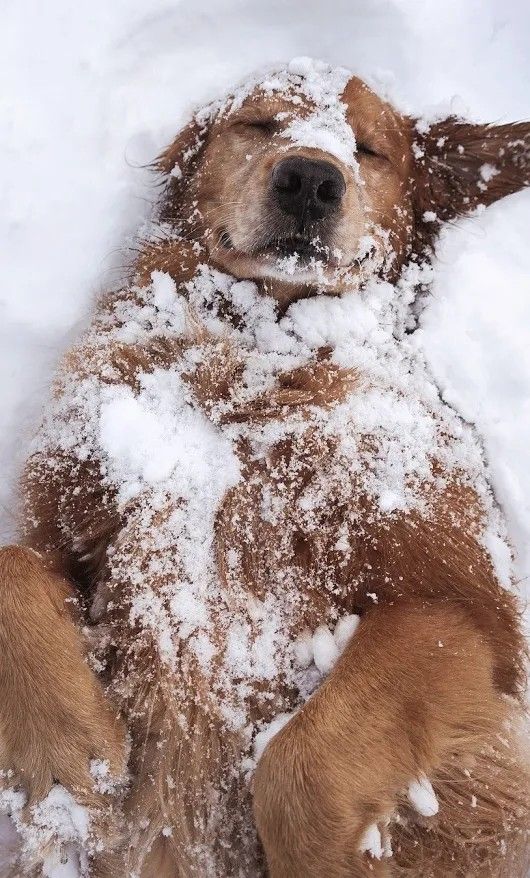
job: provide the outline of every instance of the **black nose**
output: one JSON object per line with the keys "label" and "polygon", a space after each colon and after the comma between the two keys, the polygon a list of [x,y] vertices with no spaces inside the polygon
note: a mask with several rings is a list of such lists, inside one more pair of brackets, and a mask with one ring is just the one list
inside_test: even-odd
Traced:
{"label": "black nose", "polygon": [[337,210],[340,204],[346,188],[344,178],[340,170],[330,163],[322,160],[313,160],[303,157],[289,157],[276,164],[272,172],[272,185],[278,203],[282,211],[294,217],[302,223],[306,220],[316,220],[324,218]]}

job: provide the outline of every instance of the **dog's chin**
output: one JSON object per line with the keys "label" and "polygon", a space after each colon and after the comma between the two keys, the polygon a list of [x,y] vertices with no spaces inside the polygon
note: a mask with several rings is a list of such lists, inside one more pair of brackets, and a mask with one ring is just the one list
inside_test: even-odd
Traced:
{"label": "dog's chin", "polygon": [[342,289],[346,273],[351,284],[359,274],[358,266],[342,267],[336,259],[331,259],[316,248],[289,246],[288,241],[280,247],[267,247],[260,251],[250,253],[237,249],[225,239],[225,243],[217,247],[212,255],[213,261],[223,269],[239,279],[276,281],[286,285],[330,288]]}

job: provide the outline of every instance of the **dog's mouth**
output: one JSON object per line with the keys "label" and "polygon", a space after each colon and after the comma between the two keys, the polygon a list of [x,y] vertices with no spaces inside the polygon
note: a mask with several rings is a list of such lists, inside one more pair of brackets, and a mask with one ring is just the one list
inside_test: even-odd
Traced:
{"label": "dog's mouth", "polygon": [[263,251],[279,258],[297,258],[301,261],[308,262],[312,259],[320,259],[323,261],[329,261],[329,249],[322,244],[318,238],[311,238],[300,233],[291,237],[281,238],[273,242]]}
{"label": "dog's mouth", "polygon": [[262,278],[276,279],[288,284],[300,284],[309,285],[320,284],[331,287],[350,279],[353,283],[368,270],[375,254],[375,248],[371,246],[345,264],[341,250],[325,243],[320,236],[310,234],[304,231],[278,236],[269,236],[256,243],[251,247],[240,249],[235,245],[228,229],[223,227],[216,235],[216,245],[213,255],[222,268],[240,277],[253,279]]}
{"label": "dog's mouth", "polygon": [[244,252],[238,251],[233,242],[228,230],[222,229],[219,235],[219,244],[224,251],[234,256],[241,255],[261,263],[274,264],[280,267],[283,261],[288,260],[302,269],[313,263],[318,262],[323,265],[338,265],[338,251],[332,252],[329,246],[325,245],[318,236],[312,236],[302,232],[291,235],[279,237],[272,237],[256,245]]}

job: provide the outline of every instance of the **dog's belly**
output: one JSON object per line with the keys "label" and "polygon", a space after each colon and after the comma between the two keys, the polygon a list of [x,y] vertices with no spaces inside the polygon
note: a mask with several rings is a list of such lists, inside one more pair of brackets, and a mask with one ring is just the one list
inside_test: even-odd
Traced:
{"label": "dog's belly", "polygon": [[271,447],[262,458],[243,461],[241,480],[228,492],[219,511],[216,522],[217,557],[228,589],[243,589],[260,602],[270,598],[284,603],[290,628],[313,627],[329,619],[329,614],[352,610],[361,582],[363,526],[371,503],[360,492],[357,478],[350,462],[340,454],[336,441],[309,435],[285,440]]}

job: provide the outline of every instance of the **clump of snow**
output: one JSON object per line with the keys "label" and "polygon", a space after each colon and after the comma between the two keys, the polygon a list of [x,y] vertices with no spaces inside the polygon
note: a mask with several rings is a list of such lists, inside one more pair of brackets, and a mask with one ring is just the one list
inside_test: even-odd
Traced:
{"label": "clump of snow", "polygon": [[371,857],[379,860],[383,858],[390,858],[393,854],[390,834],[388,828],[390,824],[390,819],[388,818],[381,823],[382,828],[376,823],[372,823],[367,827],[362,836],[358,848],[360,853],[366,853]]}
{"label": "clump of snow", "polygon": [[263,729],[258,732],[254,740],[254,757],[257,763],[261,757],[266,747],[269,743],[288,723],[294,714],[283,713],[278,715]]}
{"label": "clump of snow", "polygon": [[333,667],[339,655],[339,650],[332,634],[328,627],[323,625],[318,628],[313,635],[312,641],[313,657],[314,662],[320,673],[324,675],[329,673]]}
{"label": "clump of snow", "polygon": [[156,370],[152,373],[141,376],[139,393],[125,387],[102,389],[100,405],[98,446],[103,450],[108,467],[109,476],[119,488],[122,502],[126,502],[149,486],[178,481],[171,487],[175,493],[185,497],[215,496],[222,497],[227,488],[237,480],[239,472],[237,461],[228,442],[224,441],[204,415],[188,403],[188,391],[177,371]]}
{"label": "clump of snow", "polygon": [[383,844],[380,830],[376,823],[374,823],[369,825],[363,834],[359,843],[359,851],[363,853],[367,853],[375,859],[382,859],[385,854],[385,849]]}
{"label": "clump of snow", "polygon": [[336,624],[333,633],[328,626],[324,625],[319,626],[312,635],[308,631],[301,634],[293,644],[293,649],[296,663],[299,668],[307,668],[312,662],[323,677],[329,673],[357,630],[360,620],[360,616],[349,614],[341,617]]}
{"label": "clump of snow", "polygon": [[485,163],[479,168],[481,178],[485,183],[489,183],[492,179],[500,173],[499,169],[493,165],[489,163]]}
{"label": "clump of snow", "polygon": [[300,668],[308,667],[312,661],[323,677],[329,673],[355,633],[360,622],[360,616],[349,614],[340,618],[332,632],[327,625],[322,625],[317,628],[311,637],[304,633],[298,637],[293,646],[295,659]]}
{"label": "clump of snow", "polygon": [[407,791],[408,799],[415,810],[421,815],[425,817],[433,817],[439,812],[439,804],[435,793],[431,783],[425,774],[421,773],[418,778],[410,783]]}
{"label": "clump of snow", "polygon": [[59,784],[55,784],[45,798],[30,808],[30,820],[24,810],[25,796],[17,791],[7,789],[0,792],[0,810],[8,808],[11,818],[20,838],[22,859],[26,863],[38,862],[42,858],[42,874],[47,878],[76,878],[87,873],[87,849],[89,841],[90,817],[88,810],[76,802],[71,793]]}
{"label": "clump of snow", "polygon": [[313,639],[310,631],[306,630],[296,638],[293,644],[293,655],[296,666],[302,669],[305,669],[309,667],[313,661],[313,657],[314,653],[313,648]]}
{"label": "clump of snow", "polygon": [[282,136],[291,141],[290,146],[317,148],[334,156],[348,166],[358,169],[358,164],[355,159],[356,143],[353,130],[346,118],[347,107],[340,98],[351,75],[350,71],[340,68],[331,69],[322,62],[317,62],[307,58],[300,58],[291,62],[288,67],[289,74],[301,77],[302,92],[311,100],[315,108],[306,118],[294,118],[282,132]]}
{"label": "clump of snow", "polygon": [[340,618],[335,627],[334,636],[335,641],[339,654],[342,653],[356,632],[360,622],[360,616],[353,614],[349,614]]}

